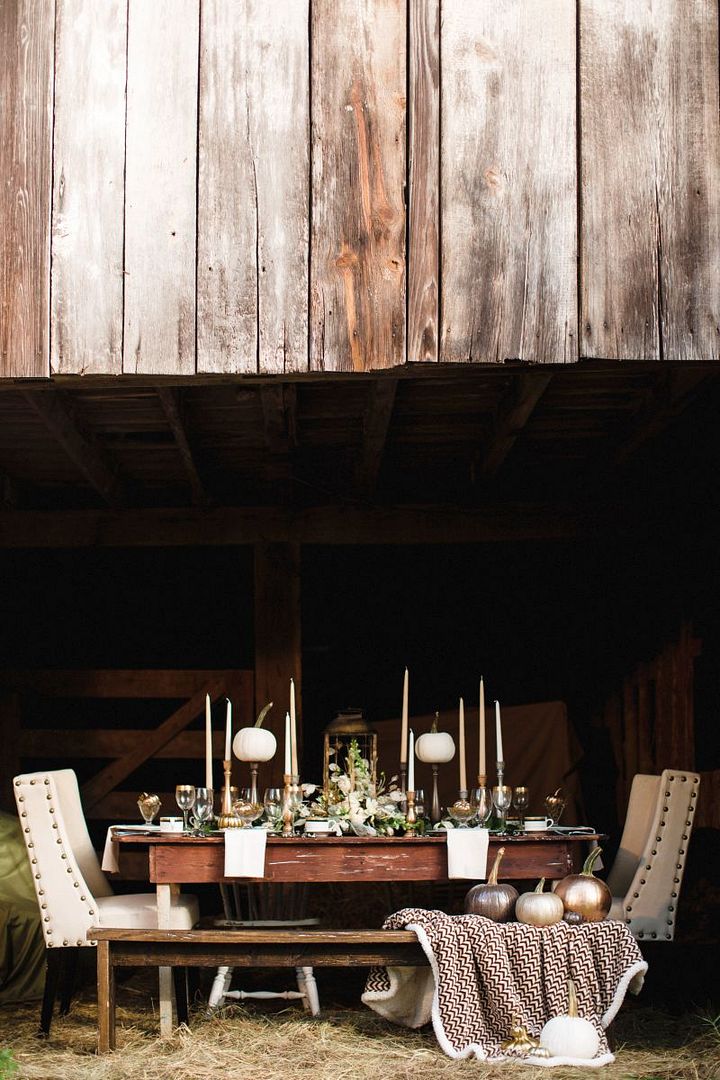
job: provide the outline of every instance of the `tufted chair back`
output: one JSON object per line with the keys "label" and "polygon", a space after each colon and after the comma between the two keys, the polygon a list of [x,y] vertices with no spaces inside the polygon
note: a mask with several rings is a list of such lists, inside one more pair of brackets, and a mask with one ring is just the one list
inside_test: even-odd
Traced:
{"label": "tufted chair back", "polygon": [[112,891],[101,869],[87,830],[76,777],[72,769],[22,774],[14,778],[14,791],[41,915],[46,947],[89,946],[86,935],[88,929],[98,922],[94,898],[112,896]]}
{"label": "tufted chair back", "polygon": [[607,882],[613,897],[611,916],[625,921],[634,937],[639,940],[672,940],[674,936],[678,902],[697,801],[700,779],[697,773],[670,769],[658,776],[636,775],[633,780],[621,845]]}

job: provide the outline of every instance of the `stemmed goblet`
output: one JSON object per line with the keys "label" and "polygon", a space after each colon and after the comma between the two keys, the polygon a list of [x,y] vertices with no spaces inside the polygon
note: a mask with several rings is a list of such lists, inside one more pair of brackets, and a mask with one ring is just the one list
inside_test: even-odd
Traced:
{"label": "stemmed goblet", "polygon": [[524,832],[525,826],[525,812],[529,803],[529,792],[527,787],[523,786],[518,786],[514,789],[513,804],[518,813],[518,821],[520,830]]}
{"label": "stemmed goblet", "polygon": [[194,807],[196,796],[196,788],[192,785],[177,785],[175,796],[178,807],[182,811],[184,820],[183,830],[188,832],[188,819],[189,811]]}
{"label": "stemmed goblet", "polygon": [[511,806],[513,793],[511,785],[498,785],[493,787],[492,792],[492,798],[499,820],[500,830],[503,834],[506,830],[506,823],[507,813]]}
{"label": "stemmed goblet", "polygon": [[493,803],[490,791],[486,786],[481,786],[472,790],[470,794],[470,801],[475,813],[475,820],[478,826],[484,826],[492,813]]}
{"label": "stemmed goblet", "polygon": [[264,795],[264,803],[265,815],[272,828],[276,828],[281,819],[282,813],[283,788],[266,788]]}
{"label": "stemmed goblet", "polygon": [[192,821],[197,830],[201,831],[203,826],[212,821],[214,804],[214,790],[199,786],[196,790]]}
{"label": "stemmed goblet", "polygon": [[425,794],[424,789],[416,787],[415,792],[415,809],[418,820],[419,820],[425,817]]}

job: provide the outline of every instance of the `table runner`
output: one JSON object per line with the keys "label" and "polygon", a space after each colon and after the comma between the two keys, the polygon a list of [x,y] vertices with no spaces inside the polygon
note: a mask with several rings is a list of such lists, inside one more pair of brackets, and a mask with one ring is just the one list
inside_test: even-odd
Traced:
{"label": "table runner", "polygon": [[531,1035],[538,1036],[546,1021],[568,1011],[568,978],[576,983],[579,1015],[593,1021],[601,1040],[597,1055],[592,1061],[528,1058],[533,1065],[569,1065],[600,1066],[613,1061],[604,1031],[619,1010],[627,990],[639,993],[647,965],[625,923],[615,920],[571,926],[563,922],[542,928],[516,923],[499,924],[477,915],[449,916],[443,912],[409,908],[388,917],[383,928],[414,930],[430,964],[430,970],[372,968],[361,1000],[389,1020],[415,1028],[432,1021],[439,1044],[450,1057],[499,1061],[513,1055],[502,1052],[501,1043],[508,1038],[513,1018],[518,1016]]}

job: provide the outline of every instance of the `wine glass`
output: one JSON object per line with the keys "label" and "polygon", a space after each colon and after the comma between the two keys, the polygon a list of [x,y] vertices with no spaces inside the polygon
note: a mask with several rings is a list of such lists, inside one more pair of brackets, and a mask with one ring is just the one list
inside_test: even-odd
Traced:
{"label": "wine glass", "polygon": [[264,807],[257,800],[257,796],[251,787],[240,787],[237,799],[233,805],[233,811],[240,820],[243,828],[250,828],[255,821],[262,815]]}
{"label": "wine glass", "polygon": [[513,805],[518,812],[518,821],[520,830],[524,832],[525,824],[525,812],[529,803],[529,792],[527,787],[523,786],[517,786],[514,790],[513,801]]}
{"label": "wine glass", "polygon": [[189,812],[194,806],[196,795],[196,788],[192,785],[176,785],[176,802],[183,815],[184,821],[183,830],[188,832],[188,818]]}
{"label": "wine glass", "polygon": [[415,788],[415,809],[418,820],[425,817],[425,793],[423,788]]}
{"label": "wine glass", "polygon": [[492,798],[497,814],[499,820],[500,830],[503,834],[506,830],[506,821],[507,813],[511,806],[513,793],[512,787],[508,785],[493,786],[492,793]]}
{"label": "wine glass", "polygon": [[192,821],[196,828],[200,828],[211,821],[213,817],[214,795],[214,790],[203,787],[197,787],[195,793],[194,811]]}
{"label": "wine glass", "polygon": [[493,803],[490,791],[485,785],[472,790],[470,794],[470,801],[475,813],[475,820],[480,827],[484,826],[492,813]]}
{"label": "wine glass", "polygon": [[281,818],[282,814],[283,788],[267,788],[264,793],[264,806],[266,818],[273,828],[276,827]]}

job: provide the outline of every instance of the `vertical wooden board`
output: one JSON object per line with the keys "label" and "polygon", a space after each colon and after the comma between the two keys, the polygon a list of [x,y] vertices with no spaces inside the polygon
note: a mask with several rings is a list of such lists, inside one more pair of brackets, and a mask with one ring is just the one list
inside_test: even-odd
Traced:
{"label": "vertical wooden board", "polygon": [[202,7],[200,95],[198,230],[198,371],[283,373],[308,369],[309,42],[307,0],[283,0],[271,5],[259,0],[243,0],[233,5],[224,0],[206,0]]}
{"label": "vertical wooden board", "polygon": [[311,14],[312,189],[310,365],[314,370],[361,371],[403,364],[405,347],[405,217],[406,5],[400,0],[313,0]]}
{"label": "vertical wooden board", "polygon": [[54,0],[2,0],[0,7],[0,50],[3,62],[0,116],[0,315],[0,377],[48,377],[49,373],[49,326],[51,165],[53,84]]}
{"label": "vertical wooden board", "polygon": [[272,763],[268,763],[267,784],[281,784],[284,764],[284,717],[289,708],[290,678],[295,680],[298,723],[299,754],[301,759],[302,733],[301,582],[300,545],[291,543],[255,544],[254,578],[255,674],[255,704],[257,713],[270,700],[275,705],[264,726],[271,729],[277,738],[278,750]]}
{"label": "vertical wooden board", "polygon": [[576,184],[576,28],[574,0],[497,0],[493,3],[469,3],[465,0],[443,0],[441,38],[442,68],[441,111],[442,136],[441,151],[442,272],[441,359],[447,361],[501,362],[508,358],[537,362],[569,362],[577,359]]}
{"label": "vertical wooden board", "polygon": [[122,371],[125,96],[127,34],[127,0],[108,0],[100,5],[94,0],[57,0],[52,254],[51,371],[62,374],[105,373],[117,374]]}
{"label": "vertical wooden board", "polygon": [[415,0],[409,7],[409,89],[408,112],[409,144],[408,179],[408,266],[407,361],[438,361],[439,251],[440,208],[439,191],[440,117],[440,0]]}
{"label": "vertical wooden board", "polygon": [[720,126],[718,114],[718,0],[652,0],[580,0],[580,93],[582,190],[581,287],[582,354],[592,358],[688,360],[717,359],[720,354]]}
{"label": "vertical wooden board", "polygon": [[199,0],[129,0],[126,165],[124,355],[123,368],[126,373],[191,374],[195,371],[196,204],[196,169]]}

